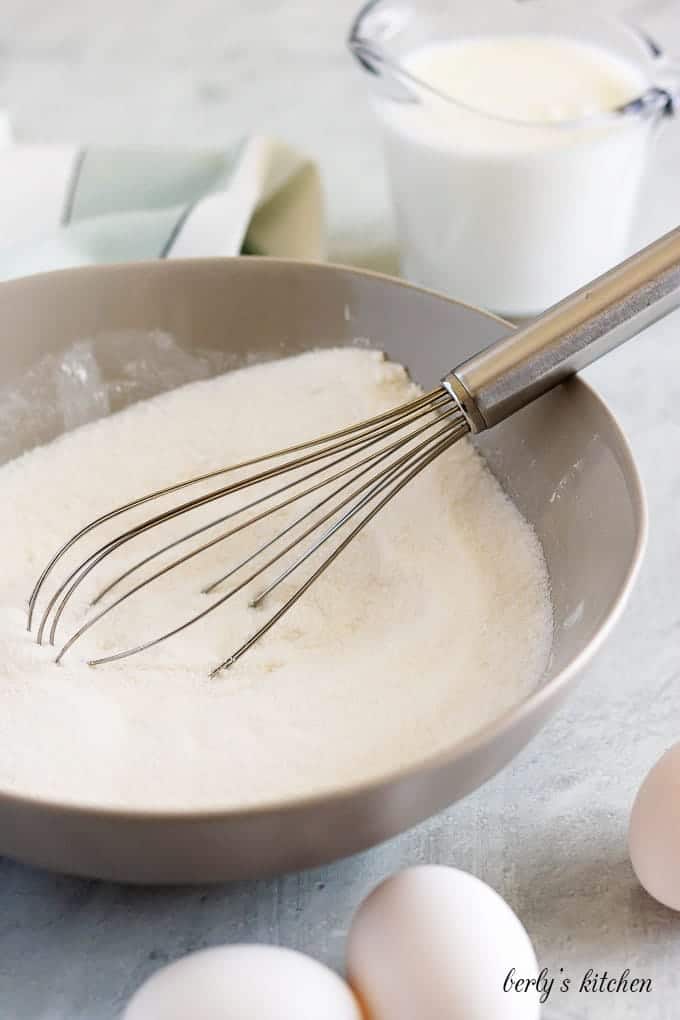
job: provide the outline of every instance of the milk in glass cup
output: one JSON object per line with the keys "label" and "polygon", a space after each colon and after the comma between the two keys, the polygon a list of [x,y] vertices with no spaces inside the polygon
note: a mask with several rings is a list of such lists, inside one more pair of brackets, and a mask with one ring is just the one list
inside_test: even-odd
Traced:
{"label": "milk in glass cup", "polygon": [[511,317],[533,316],[620,261],[628,252],[629,231],[655,126],[680,103],[680,74],[647,36],[617,19],[552,10],[548,3],[481,0],[472,5],[431,1],[373,0],[358,14],[348,44],[372,84],[371,98],[382,129],[397,222],[403,272],[409,279]]}

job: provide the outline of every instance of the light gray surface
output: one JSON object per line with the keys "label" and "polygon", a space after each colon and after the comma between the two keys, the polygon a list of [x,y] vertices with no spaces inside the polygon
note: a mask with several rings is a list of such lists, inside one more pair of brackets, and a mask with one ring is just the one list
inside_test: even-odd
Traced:
{"label": "light gray surface", "polygon": [[[427,861],[455,864],[489,881],[515,908],[529,930],[542,964],[578,977],[589,967],[653,978],[654,992],[648,996],[554,994],[545,1015],[566,1020],[677,1020],[680,997],[680,917],[654,904],[638,889],[627,860],[625,837],[630,802],[646,770],[680,734],[680,602],[676,570],[680,557],[680,319],[677,315],[587,373],[604,393],[629,433],[650,496],[651,534],[646,564],[626,615],[572,701],[510,768],[463,803],[378,850],[312,873],[232,887],[164,891],[131,889],[44,875],[7,861],[0,863],[0,1020],[113,1020],[132,991],[159,964],[200,946],[242,939],[272,941],[303,949],[341,968],[345,933],[354,906],[377,881],[402,866]],[[11,109],[19,135],[30,139],[173,140],[215,143],[256,127],[294,142],[321,160],[328,191],[334,257],[390,266],[392,236],[377,141],[363,99],[363,84],[350,66],[341,40],[355,3],[344,0],[206,0],[160,5],[152,0],[57,0],[3,0],[0,103]],[[661,140],[637,234],[640,243],[680,221],[680,125]],[[673,31],[680,51],[680,13],[651,0],[645,6]]]}

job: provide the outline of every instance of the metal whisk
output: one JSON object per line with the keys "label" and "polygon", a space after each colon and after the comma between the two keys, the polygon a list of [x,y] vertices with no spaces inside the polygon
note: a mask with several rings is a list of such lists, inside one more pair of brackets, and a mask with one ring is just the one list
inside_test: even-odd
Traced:
{"label": "metal whisk", "polygon": [[[92,600],[92,614],[60,643],[57,662],[93,627],[122,604],[187,562],[270,518],[273,534],[264,541],[255,540],[251,551],[202,588],[207,595],[229,582],[228,589],[184,622],[139,644],[89,661],[93,666],[129,657],[162,643],[214,612],[260,577],[263,587],[249,603],[255,607],[295,572],[312,569],[289,598],[246,641],[212,671],[211,676],[232,665],[282,617],[375,516],[409,482],[468,432],[477,433],[499,423],[551,388],[680,305],[680,227],[560,303],[527,326],[508,335],[448,374],[437,388],[401,406],[328,435],[186,480],[140,497],[105,514],[85,526],[58,550],[41,574],[29,599],[28,630],[36,626],[36,641],[56,645],[64,613],[83,583],[106,561],[138,538],[153,534],[163,525],[224,501],[222,513],[149,552],[116,575]],[[177,492],[180,501],[121,530],[95,548],[63,577],[54,575],[62,560],[96,529]],[[186,500],[184,490],[220,478],[223,484]],[[246,496],[242,505],[231,509],[229,500],[240,492]],[[196,539],[198,544],[180,552],[180,547]],[[328,549],[328,554],[317,564],[317,554]],[[170,563],[160,559],[172,553]]]}

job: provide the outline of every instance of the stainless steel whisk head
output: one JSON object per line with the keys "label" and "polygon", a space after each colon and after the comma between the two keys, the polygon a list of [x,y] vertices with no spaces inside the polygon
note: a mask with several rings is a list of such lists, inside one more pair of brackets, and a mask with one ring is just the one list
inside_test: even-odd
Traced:
{"label": "stainless steel whisk head", "polygon": [[[83,582],[109,558],[139,537],[221,500],[263,485],[243,504],[172,539],[126,567],[95,596],[93,606],[105,602],[62,643],[57,662],[93,627],[122,604],[182,565],[279,513],[286,518],[263,543],[255,540],[253,549],[202,589],[208,595],[230,580],[234,582],[227,592],[183,622],[142,643],[90,661],[92,665],[119,660],[156,646],[208,616],[261,576],[264,586],[250,602],[255,606],[306,563],[312,571],[279,609],[218,667],[212,675],[233,664],[284,615],[380,510],[409,482],[468,431],[480,432],[501,422],[573,374],[680,305],[680,227],[562,301],[535,320],[464,362],[444,378],[442,385],[408,403],[337,432],[170,486],[118,507],[83,528],[56,553],[39,578],[29,600],[28,630],[37,618],[37,641],[55,644],[64,612]],[[257,465],[259,470],[138,521],[98,546],[61,580],[47,586],[61,560],[99,527],[182,490]],[[200,543],[158,567],[155,561],[195,538]],[[317,566],[313,558],[328,542],[329,553]],[[292,521],[285,516],[298,501],[302,507]],[[227,530],[207,538],[206,533],[228,522]],[[153,563],[152,573],[137,580],[138,574]]]}
{"label": "stainless steel whisk head", "polygon": [[[165,642],[221,607],[257,579],[262,579],[263,588],[249,601],[254,608],[285,580],[311,562],[313,568],[293,594],[225,660],[212,671],[211,676],[232,665],[282,617],[380,510],[410,481],[469,430],[464,413],[442,385],[405,404],[331,434],[189,479],[143,496],[117,508],[86,525],[56,552],[39,578],[29,599],[28,630],[36,626],[37,643],[57,644],[67,608],[87,578],[136,539],[158,533],[162,526],[243,492],[244,502],[164,543],[115,575],[91,601],[92,614],[60,642],[57,663],[85,634],[123,603],[150,588],[156,581],[209,550],[213,550],[268,518],[274,533],[263,542],[257,539],[245,557],[227,563],[218,577],[210,576],[202,590],[207,596],[230,580],[229,589],[185,621],[136,645],[88,661],[93,666],[126,658]],[[97,529],[167,496],[246,468],[256,469],[251,473],[137,521],[97,546],[62,577],[55,571],[61,561]],[[325,545],[330,551],[317,566],[315,556]],[[286,519],[295,503],[302,504],[291,521]],[[189,544],[166,563],[164,557]]]}

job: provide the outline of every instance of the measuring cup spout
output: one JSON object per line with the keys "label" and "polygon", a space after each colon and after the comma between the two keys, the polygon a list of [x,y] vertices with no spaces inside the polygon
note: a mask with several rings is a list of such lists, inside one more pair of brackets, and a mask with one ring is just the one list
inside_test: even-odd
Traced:
{"label": "measuring cup spout", "polygon": [[391,3],[384,0],[371,0],[358,13],[351,27],[347,41],[348,46],[361,69],[371,77],[371,86],[378,95],[399,102],[417,102],[417,86],[402,70],[398,56],[393,53],[389,44],[399,38],[415,13],[411,4],[400,2]]}

